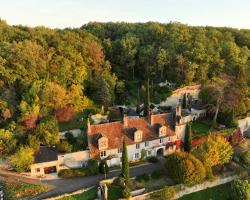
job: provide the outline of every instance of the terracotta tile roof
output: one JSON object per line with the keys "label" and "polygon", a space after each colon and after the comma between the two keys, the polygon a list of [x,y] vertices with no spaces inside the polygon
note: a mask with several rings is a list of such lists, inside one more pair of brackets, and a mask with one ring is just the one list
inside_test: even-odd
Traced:
{"label": "terracotta tile roof", "polygon": [[[127,118],[127,122],[128,126],[126,126],[126,128],[122,122],[114,122],[96,125],[90,125],[89,127],[88,134],[88,138],[90,151],[90,155],[92,158],[97,156],[99,158],[98,140],[100,137],[100,135],[104,136],[108,138],[108,146],[107,150],[112,149],[116,149],[120,147],[122,147],[122,137],[125,136],[125,138],[127,145],[135,144],[133,135],[136,130],[141,130],[142,132],[142,140],[141,142],[153,140],[159,138],[158,134],[159,126],[163,125],[167,125],[166,122],[168,121],[161,120],[166,118],[162,117],[156,118],[157,124],[154,124],[152,127],[149,123],[145,118]],[[175,135],[175,132],[168,127],[167,128],[167,135]]]}

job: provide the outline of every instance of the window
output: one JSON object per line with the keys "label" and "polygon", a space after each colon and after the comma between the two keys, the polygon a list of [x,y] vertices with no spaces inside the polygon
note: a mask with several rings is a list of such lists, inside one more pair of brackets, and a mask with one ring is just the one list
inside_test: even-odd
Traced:
{"label": "window", "polygon": [[140,149],[140,144],[136,144],[136,149]]}
{"label": "window", "polygon": [[145,143],[145,147],[148,147],[149,145],[149,141],[146,141]]}
{"label": "window", "polygon": [[160,139],[160,143],[163,143],[163,139]]}
{"label": "window", "polygon": [[140,155],[139,157],[139,153],[135,153],[134,157],[136,158],[134,159],[139,159]]}
{"label": "window", "polygon": [[122,151],[122,148],[118,148],[118,153],[122,153],[123,149]]}
{"label": "window", "polygon": [[36,168],[36,172],[39,173],[40,172],[40,168]]}
{"label": "window", "polygon": [[152,151],[150,149],[147,153],[147,156],[151,156],[152,155]]}
{"label": "window", "polygon": [[103,151],[100,153],[101,157],[105,157],[106,155],[106,151]]}

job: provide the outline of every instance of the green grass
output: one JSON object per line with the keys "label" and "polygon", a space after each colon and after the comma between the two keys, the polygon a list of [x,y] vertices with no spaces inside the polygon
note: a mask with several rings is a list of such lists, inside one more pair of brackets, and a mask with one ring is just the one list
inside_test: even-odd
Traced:
{"label": "green grass", "polygon": [[193,135],[197,135],[201,136],[204,135],[208,135],[210,132],[210,127],[207,123],[200,121],[196,121],[192,122],[192,129]]}
{"label": "green grass", "polygon": [[59,122],[59,130],[61,131],[65,131],[75,129],[80,129],[84,128],[84,124],[82,120],[82,119],[84,116],[82,112],[75,114],[72,119],[66,122]]}
{"label": "green grass", "polygon": [[228,183],[226,184],[220,185],[215,187],[204,190],[187,195],[186,195],[181,198],[178,199],[181,200],[230,200],[230,183]]}
{"label": "green grass", "polygon": [[6,199],[17,199],[30,198],[40,194],[48,191],[49,189],[46,185],[36,184],[31,184],[25,183],[18,181],[12,182],[14,181],[0,181],[0,185],[2,185],[4,186],[5,194]]}
{"label": "green grass", "polygon": [[97,198],[97,188],[93,188],[80,194],[78,194],[66,197],[61,198],[60,200],[92,200],[96,198]]}
{"label": "green grass", "polygon": [[122,197],[122,190],[121,186],[112,184],[108,186],[108,200],[116,200]]}

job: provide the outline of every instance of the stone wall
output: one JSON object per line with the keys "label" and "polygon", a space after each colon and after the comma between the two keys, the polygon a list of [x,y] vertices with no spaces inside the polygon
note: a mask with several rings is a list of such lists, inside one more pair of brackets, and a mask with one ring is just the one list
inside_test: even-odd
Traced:
{"label": "stone wall", "polygon": [[[180,191],[176,193],[175,199],[181,198],[182,196],[196,192],[203,190],[223,184],[230,182],[239,176],[235,175],[233,176],[217,178],[216,180],[212,181],[207,181],[201,184],[198,184],[192,187],[182,186]],[[130,198],[133,200],[149,200],[150,198],[150,194],[158,191],[154,191],[149,193],[148,193],[137,196]]]}
{"label": "stone wall", "polygon": [[186,86],[178,89],[174,91],[173,92],[171,96],[166,99],[166,101],[160,103],[160,106],[170,106],[174,107],[179,103],[179,99],[182,99],[184,94],[190,94],[193,98],[194,99],[198,99],[198,95],[200,91],[201,87],[200,85],[197,85],[193,86]]}

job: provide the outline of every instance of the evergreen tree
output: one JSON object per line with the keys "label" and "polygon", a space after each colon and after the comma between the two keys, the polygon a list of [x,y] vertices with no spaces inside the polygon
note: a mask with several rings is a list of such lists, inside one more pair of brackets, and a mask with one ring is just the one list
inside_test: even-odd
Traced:
{"label": "evergreen tree", "polygon": [[127,148],[125,140],[125,137],[123,140],[123,145],[122,160],[122,174],[121,174],[122,176],[125,180],[125,184],[127,184],[129,177],[129,166],[128,157]]}
{"label": "evergreen tree", "polygon": [[148,77],[147,82],[146,95],[144,107],[144,116],[148,116],[150,111],[150,88],[149,83],[149,79]]}
{"label": "evergreen tree", "polygon": [[183,109],[185,109],[187,105],[187,96],[185,92],[183,99],[182,105]]}
{"label": "evergreen tree", "polygon": [[192,145],[192,129],[190,124],[187,124],[186,128],[186,132],[184,140],[184,151],[189,152],[191,151]]}

